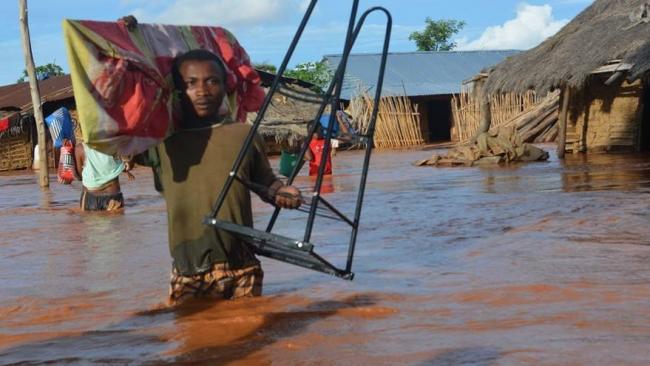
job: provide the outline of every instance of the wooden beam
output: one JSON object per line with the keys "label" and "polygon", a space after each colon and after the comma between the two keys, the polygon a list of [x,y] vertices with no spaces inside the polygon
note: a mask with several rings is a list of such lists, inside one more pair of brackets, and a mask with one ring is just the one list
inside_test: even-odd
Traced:
{"label": "wooden beam", "polygon": [[619,62],[615,62],[613,63],[604,65],[599,67],[591,72],[591,74],[610,73],[612,73],[620,71],[627,71],[631,69],[634,65],[632,64]]}
{"label": "wooden beam", "polygon": [[483,97],[481,98],[480,111],[480,120],[479,129],[477,132],[477,134],[488,132],[491,125],[491,104],[489,96],[488,96],[483,93]]}
{"label": "wooden beam", "polygon": [[48,188],[49,184],[47,148],[45,128],[42,110],[40,94],[36,77],[29,32],[26,0],[19,0],[19,18],[25,62],[29,82],[34,115],[36,123],[38,139],[39,172],[38,176],[39,186],[42,188]]}
{"label": "wooden beam", "polygon": [[623,71],[617,71],[613,73],[604,83],[605,86],[610,86],[612,85],[621,79],[625,74]]}
{"label": "wooden beam", "polygon": [[479,99],[479,122],[478,129],[472,139],[473,141],[480,134],[488,131],[490,127],[491,123],[491,119],[490,96],[486,93],[485,80],[481,79],[477,81],[475,87],[475,95],[477,95]]}
{"label": "wooden beam", "polygon": [[479,80],[482,80],[488,77],[488,73],[479,73],[472,77],[473,78],[467,79],[462,81],[462,85],[470,84]]}
{"label": "wooden beam", "polygon": [[557,154],[558,158],[563,159],[565,155],[566,145],[566,137],[568,114],[568,110],[570,95],[570,88],[567,86],[565,86],[562,95],[562,103],[559,115],[558,122],[558,129],[557,146]]}

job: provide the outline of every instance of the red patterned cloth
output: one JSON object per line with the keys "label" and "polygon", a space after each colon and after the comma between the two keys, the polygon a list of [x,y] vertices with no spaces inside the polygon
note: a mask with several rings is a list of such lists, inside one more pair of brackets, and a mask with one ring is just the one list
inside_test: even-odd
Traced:
{"label": "red patterned cloth", "polygon": [[222,58],[227,69],[227,102],[232,118],[244,123],[247,112],[258,111],[266,95],[260,85],[261,80],[251,64],[248,55],[231,33],[222,27],[183,26],[152,24],[139,24],[130,31],[124,23],[75,20],[65,20],[63,26],[73,86],[84,142],[93,148],[107,154],[129,155],[139,153],[159,143],[173,132],[178,122],[179,101],[173,92],[171,65],[174,57],[189,50],[203,48],[213,52]]}
{"label": "red patterned cloth", "polygon": [[3,132],[9,129],[9,118],[7,117],[8,118],[0,119],[0,132]]}
{"label": "red patterned cloth", "polygon": [[[319,167],[321,163],[323,156],[324,149],[325,139],[321,138],[314,138],[310,141],[309,148],[312,154],[313,158],[309,163],[309,175],[314,176],[318,174]],[[325,168],[324,175],[332,175],[331,149],[330,154],[326,158]]]}

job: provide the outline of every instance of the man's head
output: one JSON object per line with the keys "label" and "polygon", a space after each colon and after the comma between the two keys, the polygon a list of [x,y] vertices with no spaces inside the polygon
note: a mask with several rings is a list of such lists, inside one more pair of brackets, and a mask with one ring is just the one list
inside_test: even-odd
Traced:
{"label": "man's head", "polygon": [[176,57],[174,60],[172,72],[176,88],[181,91],[181,98],[183,110],[185,117],[198,122],[213,122],[219,119],[219,110],[226,92],[225,87],[226,70],[218,55],[206,50],[198,49],[189,51]]}

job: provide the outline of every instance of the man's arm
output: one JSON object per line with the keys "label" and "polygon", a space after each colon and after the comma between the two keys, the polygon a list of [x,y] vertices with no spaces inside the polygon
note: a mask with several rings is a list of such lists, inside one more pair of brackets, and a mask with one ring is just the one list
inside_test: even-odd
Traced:
{"label": "man's arm", "polygon": [[82,173],[83,167],[85,163],[85,153],[83,145],[83,143],[79,142],[75,145],[74,157],[75,155],[75,171],[76,177],[78,180],[82,180]]}
{"label": "man's arm", "polygon": [[314,156],[312,152],[310,147],[308,147],[304,155],[303,160],[306,161],[310,161],[314,160]]}
{"label": "man's arm", "polygon": [[152,168],[154,181],[154,187],[158,192],[162,192],[163,188],[161,180],[161,172],[159,152],[157,147],[153,147],[139,154],[132,156],[129,165],[131,169],[136,165],[146,166]]}
{"label": "man's arm", "polygon": [[253,165],[251,173],[251,180],[256,184],[267,188],[265,192],[255,191],[262,199],[279,207],[286,208],[290,208],[294,209],[300,207],[303,201],[300,190],[293,186],[287,186],[280,180],[276,177],[271,168],[267,157],[265,151],[263,140],[257,135],[251,148],[254,150],[253,159]]}

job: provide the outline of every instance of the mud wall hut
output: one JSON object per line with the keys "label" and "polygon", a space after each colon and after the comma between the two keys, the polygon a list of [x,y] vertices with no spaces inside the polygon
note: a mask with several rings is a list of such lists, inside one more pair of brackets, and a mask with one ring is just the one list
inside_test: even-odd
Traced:
{"label": "mud wall hut", "polygon": [[[519,51],[507,50],[491,51],[482,51],[413,52],[399,53],[392,53],[388,55],[382,94],[386,96],[406,96],[412,104],[416,105],[421,135],[426,143],[451,141],[451,130],[453,123],[451,104],[452,95],[460,93],[462,83],[485,68],[496,64]],[[352,54],[349,58],[342,93],[342,99],[350,100],[362,91],[367,91],[373,96],[381,58],[381,54]],[[335,71],[341,59],[341,55],[326,55],[324,58],[330,70]]]}
{"label": "mud wall hut", "polygon": [[648,90],[648,72],[650,65],[650,2],[643,0],[597,0],[557,33],[533,49],[510,57],[489,70],[489,75],[485,83],[486,93],[522,92],[532,89],[539,93],[555,89],[561,89],[560,131],[557,152],[562,156],[564,152],[607,151],[637,151],[650,149],[650,108],[645,108],[650,102]]}
{"label": "mud wall hut", "polygon": [[[34,148],[37,141],[29,83],[25,82],[0,87],[0,171],[31,168],[34,157]],[[44,117],[63,106],[67,107],[75,117],[75,108],[73,91],[69,75],[52,77],[38,82]],[[51,139],[48,138],[48,150],[50,167],[54,166],[54,154],[51,145]]]}
{"label": "mud wall hut", "polygon": [[[279,153],[281,149],[287,149],[298,148],[307,134],[309,123],[314,120],[317,114],[322,98],[319,94],[313,91],[314,85],[297,79],[282,77],[279,87],[272,99],[258,130],[259,134],[265,139],[269,153],[274,154]],[[268,94],[269,90],[275,75],[257,69],[262,81],[262,85]],[[247,117],[247,123],[253,123],[257,117],[257,113],[249,113]]]}

